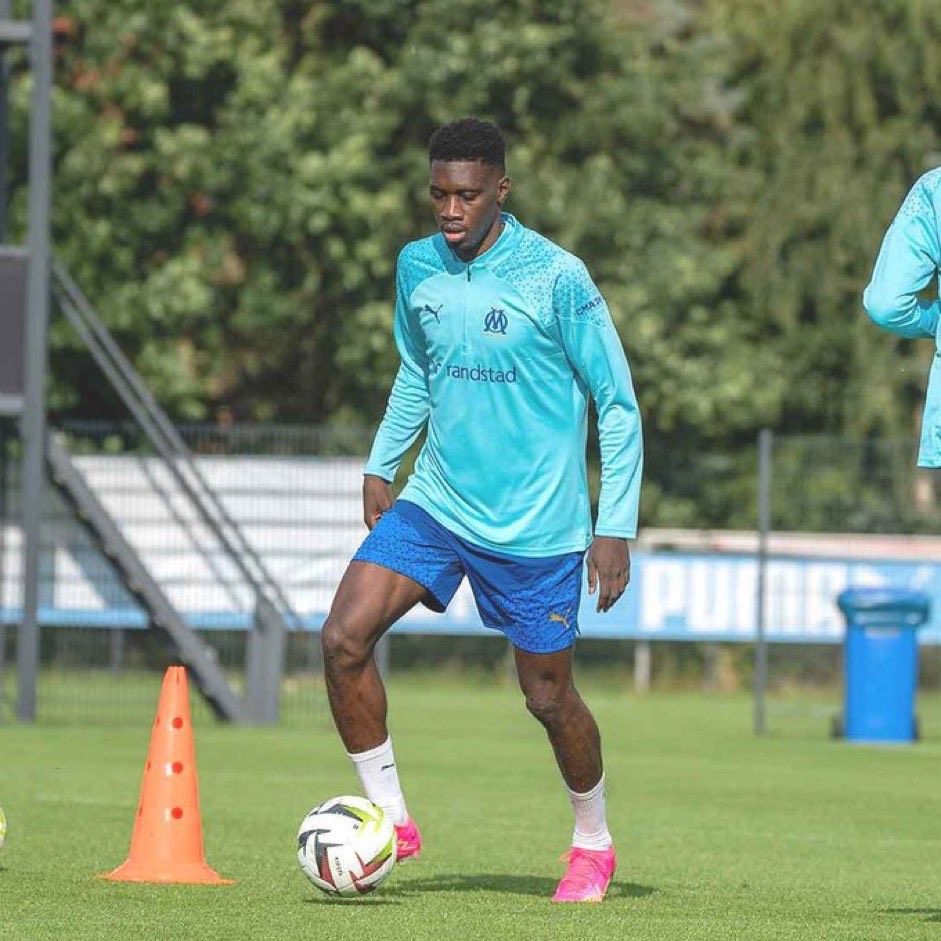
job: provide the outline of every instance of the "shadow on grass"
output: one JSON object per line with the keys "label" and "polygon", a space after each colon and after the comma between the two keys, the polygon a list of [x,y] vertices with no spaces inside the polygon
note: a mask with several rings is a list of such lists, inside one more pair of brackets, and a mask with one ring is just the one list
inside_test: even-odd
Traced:
{"label": "shadow on grass", "polygon": [[[387,895],[404,896],[432,892],[501,892],[505,894],[551,897],[559,880],[527,875],[494,873],[461,874],[451,873],[396,884],[387,890]],[[633,883],[613,882],[607,893],[607,898],[642,898],[655,894],[658,889]]]}
{"label": "shadow on grass", "polygon": [[941,908],[897,908],[893,909],[886,909],[881,913],[888,914],[922,915],[926,917],[922,920],[927,923],[941,923]]}
{"label": "shadow on grass", "polygon": [[387,892],[382,892],[382,895],[370,894],[354,896],[347,898],[340,898],[323,894],[305,898],[305,904],[332,906],[360,909],[364,906],[377,906],[400,905],[401,901],[393,897]]}

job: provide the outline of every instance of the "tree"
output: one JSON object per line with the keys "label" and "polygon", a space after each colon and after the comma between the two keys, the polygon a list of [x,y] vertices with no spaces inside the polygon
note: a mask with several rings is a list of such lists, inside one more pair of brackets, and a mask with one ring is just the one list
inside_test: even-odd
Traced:
{"label": "tree", "polygon": [[887,5],[874,0],[842,0],[822,5],[803,0],[778,3],[767,0],[722,0],[709,6],[713,28],[727,32],[735,56],[729,82],[745,94],[739,119],[749,130],[731,156],[735,171],[749,180],[754,200],[744,220],[743,250],[734,288],[744,315],[756,321],[765,345],[775,348],[776,372],[787,378],[779,402],[767,419],[781,430],[878,435],[916,434],[917,407],[922,401],[931,345],[898,341],[875,329],[862,314],[861,299],[882,235],[914,179],[941,160],[941,6],[922,0]]}
{"label": "tree", "polygon": [[[390,330],[395,256],[404,241],[428,233],[426,141],[436,124],[468,113],[496,119],[507,133],[514,186],[510,210],[585,259],[607,298],[628,351],[644,416],[648,456],[643,521],[694,525],[749,524],[753,518],[754,442],[758,429],[874,435],[912,431],[930,347],[894,341],[868,324],[858,304],[881,233],[909,184],[937,155],[941,74],[937,61],[941,11],[926,0],[887,5],[874,0],[838,0],[822,7],[807,0],[616,0],[321,0],[62,0],[57,25],[54,240],[58,251],[174,417],[369,424],[378,421],[397,361]],[[59,416],[114,417],[121,413],[66,326],[53,330],[53,411]],[[18,70],[13,220],[23,229],[28,72]]]}

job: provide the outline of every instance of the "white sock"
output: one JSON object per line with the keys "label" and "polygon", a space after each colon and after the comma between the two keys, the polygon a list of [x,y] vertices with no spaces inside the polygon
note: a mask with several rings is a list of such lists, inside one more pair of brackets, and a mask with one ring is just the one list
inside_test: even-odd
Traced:
{"label": "white sock", "polygon": [[358,753],[348,754],[358,775],[367,798],[379,806],[388,814],[395,825],[401,825],[407,822],[408,815],[397,772],[390,735],[381,745],[370,750]]}
{"label": "white sock", "polygon": [[576,848],[599,850],[610,848],[614,843],[607,827],[605,804],[605,777],[603,773],[599,783],[588,792],[582,793],[573,792],[566,786],[575,815],[575,826],[572,844]]}

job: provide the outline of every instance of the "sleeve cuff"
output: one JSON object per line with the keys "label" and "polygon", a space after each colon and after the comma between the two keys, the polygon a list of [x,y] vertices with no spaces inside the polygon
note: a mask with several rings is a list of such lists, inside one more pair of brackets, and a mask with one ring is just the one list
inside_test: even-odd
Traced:
{"label": "sleeve cuff", "polygon": [[368,465],[363,469],[363,476],[374,476],[384,480],[390,484],[394,481],[395,473],[390,473],[388,470],[372,467]]}
{"label": "sleeve cuff", "polygon": [[601,536],[617,538],[632,539],[636,539],[637,531],[637,527],[629,528],[606,527],[602,526],[595,529],[594,536]]}

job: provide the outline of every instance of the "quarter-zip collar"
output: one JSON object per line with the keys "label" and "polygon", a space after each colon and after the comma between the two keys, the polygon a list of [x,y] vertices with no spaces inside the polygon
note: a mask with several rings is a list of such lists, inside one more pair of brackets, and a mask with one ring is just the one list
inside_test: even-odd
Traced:
{"label": "quarter-zip collar", "polygon": [[499,215],[504,226],[493,245],[480,255],[468,262],[463,261],[455,255],[440,232],[433,237],[435,247],[449,274],[461,275],[468,280],[471,271],[489,268],[500,262],[513,252],[521,234],[523,228],[512,214],[503,212]]}

